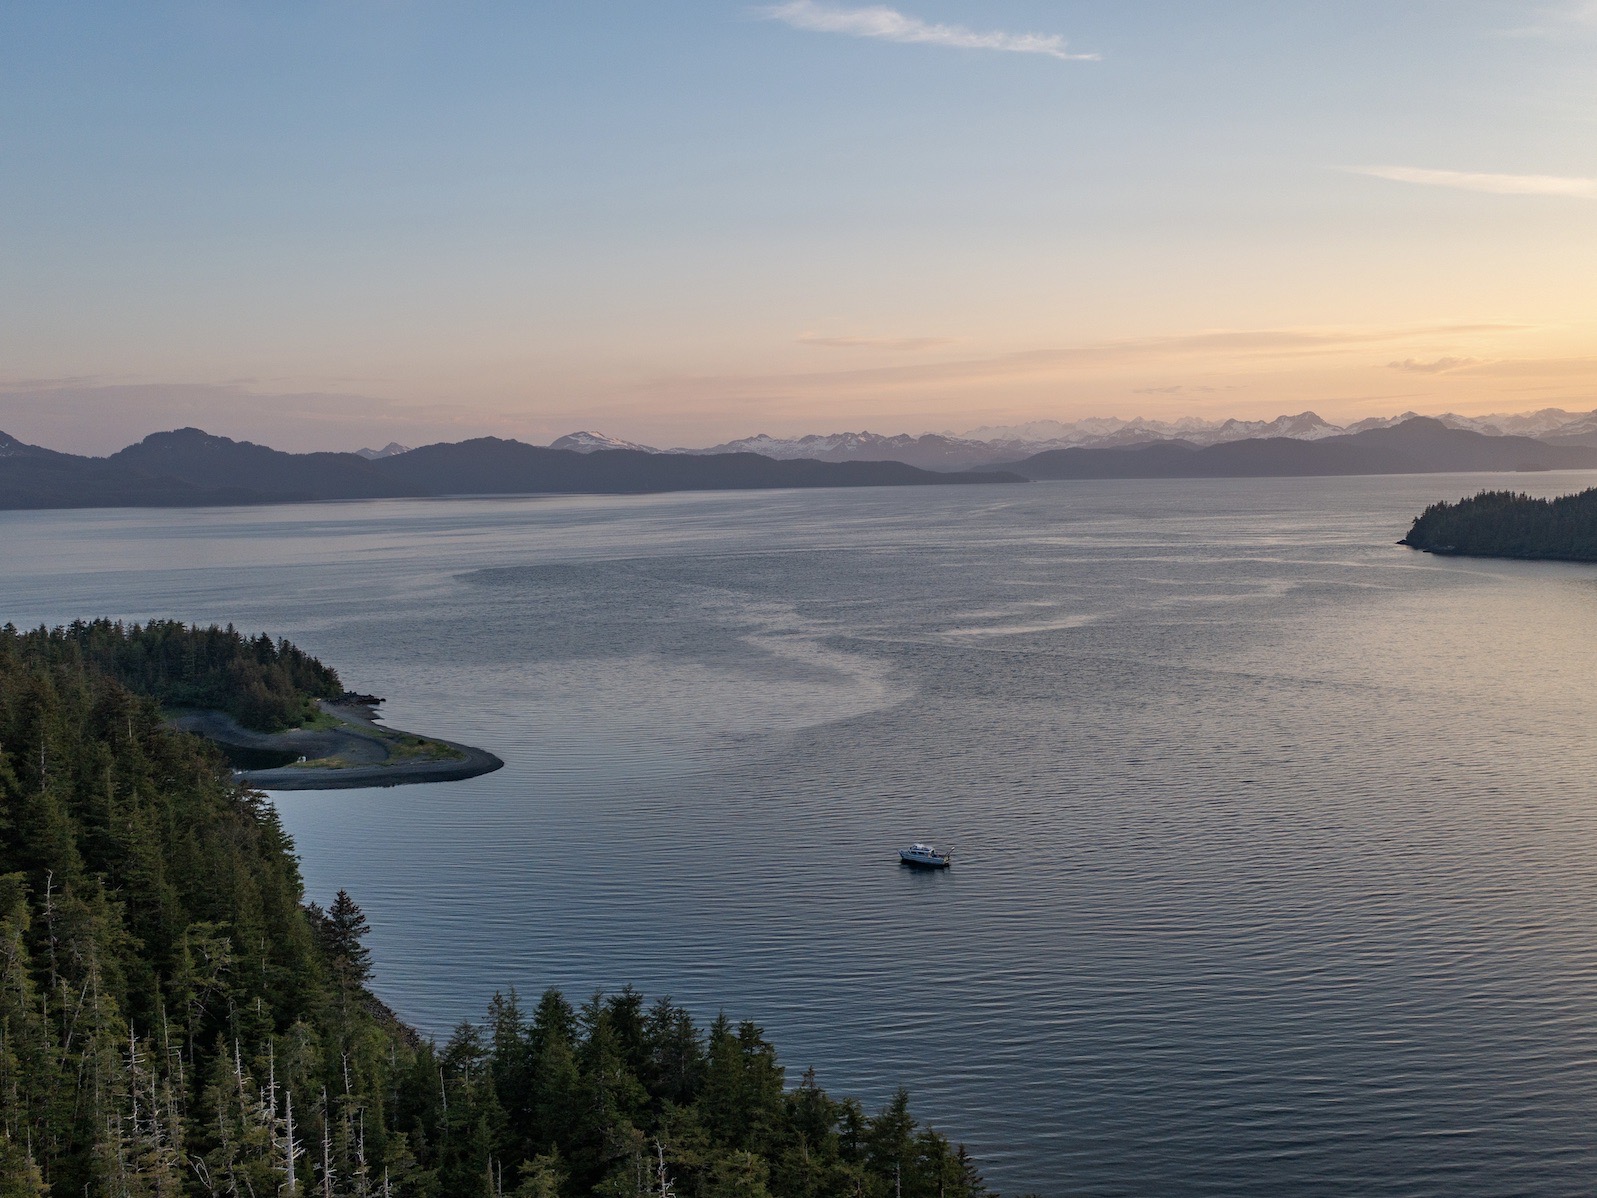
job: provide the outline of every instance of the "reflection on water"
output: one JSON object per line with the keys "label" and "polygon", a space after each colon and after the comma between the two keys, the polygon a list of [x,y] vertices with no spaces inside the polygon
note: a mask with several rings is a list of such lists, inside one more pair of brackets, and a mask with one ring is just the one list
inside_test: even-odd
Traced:
{"label": "reflection on water", "polygon": [[[277,795],[316,898],[347,885],[372,915],[380,990],[410,1020],[441,1034],[500,986],[639,987],[762,1022],[794,1069],[815,1063],[824,1085],[878,1101],[907,1081],[923,1114],[971,1145],[1006,1192],[1218,1194],[1587,1192],[1597,1171],[1597,820],[1593,806],[1597,568],[1428,559],[1392,545],[1420,507],[1501,479],[1441,478],[1051,484],[1006,488],[316,505],[296,508],[0,515],[7,615],[21,623],[96,614],[213,619],[286,634],[341,667],[347,685],[388,695],[392,722],[491,748],[507,768],[468,782],[378,791]],[[896,848],[917,838],[953,846],[957,864],[944,874],[899,869]],[[1590,479],[1541,475],[1512,481],[1557,494]]]}

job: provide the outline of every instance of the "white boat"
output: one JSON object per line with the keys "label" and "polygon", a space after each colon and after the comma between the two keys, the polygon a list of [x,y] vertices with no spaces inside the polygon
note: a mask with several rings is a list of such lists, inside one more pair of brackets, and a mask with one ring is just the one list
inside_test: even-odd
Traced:
{"label": "white boat", "polygon": [[919,868],[938,869],[947,868],[951,863],[951,852],[939,852],[931,845],[916,843],[911,846],[900,850],[901,863]]}

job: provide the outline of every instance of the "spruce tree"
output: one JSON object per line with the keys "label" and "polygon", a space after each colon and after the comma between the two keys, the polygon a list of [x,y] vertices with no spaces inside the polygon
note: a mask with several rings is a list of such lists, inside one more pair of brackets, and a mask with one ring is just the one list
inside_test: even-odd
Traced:
{"label": "spruce tree", "polygon": [[351,986],[363,986],[369,980],[371,972],[371,953],[363,943],[370,929],[363,911],[345,889],[340,889],[326,915],[327,939],[329,955],[342,981]]}

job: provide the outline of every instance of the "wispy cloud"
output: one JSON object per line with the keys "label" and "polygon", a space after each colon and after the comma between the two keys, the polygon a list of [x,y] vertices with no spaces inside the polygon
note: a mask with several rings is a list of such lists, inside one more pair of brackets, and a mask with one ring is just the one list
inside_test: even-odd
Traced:
{"label": "wispy cloud", "polygon": [[1583,380],[1588,387],[1597,379],[1597,358],[1585,357],[1546,357],[1542,358],[1505,359],[1482,363],[1470,369],[1470,373],[1485,377],[1518,379],[1541,378],[1564,380]]}
{"label": "wispy cloud", "polygon": [[1361,166],[1343,168],[1352,173],[1398,182],[1504,195],[1518,195],[1597,199],[1597,179],[1581,177],[1479,173],[1397,166]]}
{"label": "wispy cloud", "polygon": [[1433,374],[1441,374],[1477,364],[1479,360],[1474,358],[1443,357],[1430,361],[1423,361],[1412,358],[1388,363],[1389,368],[1410,373]]}
{"label": "wispy cloud", "polygon": [[798,343],[811,346],[830,348],[899,351],[921,351],[945,347],[954,344],[954,339],[947,337],[897,337],[832,336],[809,333],[804,333],[797,338]]}
{"label": "wispy cloud", "polygon": [[1592,29],[1597,29],[1597,3],[1592,0],[1573,0],[1571,2],[1555,6],[1555,11],[1565,22]]}
{"label": "wispy cloud", "polygon": [[885,6],[843,8],[807,0],[791,0],[753,10],[758,15],[806,31],[832,33],[904,43],[1042,55],[1066,61],[1097,61],[1101,54],[1071,52],[1061,35],[972,30],[961,26],[927,22]]}
{"label": "wispy cloud", "polygon": [[1405,342],[1424,346],[1439,339],[1450,345],[1460,338],[1521,332],[1529,326],[1501,323],[1460,323],[1373,328],[1301,328],[1213,331],[988,354],[973,354],[908,363],[863,362],[846,366],[775,374],[680,375],[651,379],[642,386],[658,395],[678,388],[683,395],[733,394],[747,398],[869,391],[877,396],[927,387],[970,388],[1131,369],[1170,370],[1171,361],[1191,362],[1212,373],[1215,369],[1272,370],[1357,359],[1365,367],[1371,350]]}
{"label": "wispy cloud", "polygon": [[1499,31],[1502,35],[1510,37],[1566,37],[1572,32],[1590,32],[1597,29],[1597,3],[1592,0],[1561,0],[1557,2],[1532,7],[1525,22]]}

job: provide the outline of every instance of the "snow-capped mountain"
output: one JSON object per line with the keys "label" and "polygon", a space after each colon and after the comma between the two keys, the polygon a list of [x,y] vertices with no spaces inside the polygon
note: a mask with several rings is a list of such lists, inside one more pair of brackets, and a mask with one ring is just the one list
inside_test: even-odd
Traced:
{"label": "snow-capped mountain", "polygon": [[[1345,426],[1330,423],[1311,411],[1267,420],[1183,418],[1171,421],[1143,418],[1098,417],[1069,422],[1042,420],[1009,426],[985,426],[964,432],[887,435],[865,431],[780,437],[763,433],[706,447],[658,450],[591,431],[570,434],[554,442],[552,447],[587,452],[616,448],[680,454],[754,453],[780,460],[811,459],[829,462],[896,461],[930,470],[959,471],[1020,460],[1046,450],[1127,446],[1162,440],[1179,440],[1201,447],[1265,437],[1313,440],[1397,426],[1419,415],[1411,411],[1392,416],[1366,418]],[[1492,436],[1514,435],[1544,438],[1555,442],[1576,436],[1597,446],[1597,412],[1576,413],[1550,408],[1535,412],[1468,417],[1450,413],[1435,418],[1444,425]]]}
{"label": "snow-capped mountain", "polygon": [[[1469,417],[1453,413],[1444,413],[1434,418],[1449,427],[1469,430],[1492,436],[1512,435],[1540,438],[1544,437],[1589,434],[1597,431],[1597,413],[1575,413],[1553,407],[1529,413],[1497,414]],[[1369,429],[1390,427],[1416,417],[1417,413],[1409,411],[1393,417],[1367,418],[1347,426],[1346,432],[1355,433]]]}
{"label": "snow-capped mountain", "polygon": [[369,460],[377,460],[396,456],[410,452],[411,447],[404,446],[396,442],[390,442],[381,449],[362,448],[355,451],[356,455]]}
{"label": "snow-capped mountain", "polygon": [[1271,421],[1213,420],[1191,417],[1173,421],[1147,419],[1089,418],[1069,424],[1056,421],[1038,421],[1016,426],[989,426],[965,432],[963,439],[974,442],[997,443],[1031,452],[1057,448],[1084,447],[1106,447],[1139,443],[1151,440],[1178,439],[1201,445],[1264,437],[1284,437],[1311,440],[1346,432],[1309,411],[1296,415],[1284,415]]}
{"label": "snow-capped mountain", "polygon": [[1268,421],[1208,421],[1192,419],[1170,422],[1142,419],[1092,418],[1069,424],[1053,421],[1039,421],[1019,426],[981,428],[965,434],[882,435],[865,431],[783,438],[762,434],[698,450],[672,451],[705,453],[751,452],[782,459],[810,458],[827,461],[894,460],[928,469],[959,470],[1016,460],[1047,449],[1127,445],[1167,439],[1183,439],[1200,445],[1267,436],[1315,439],[1344,431],[1309,412]]}
{"label": "snow-capped mountain", "polygon": [[1068,447],[1111,438],[1128,438],[1143,434],[1145,438],[1181,438],[1216,427],[1218,423],[1195,418],[1186,418],[1175,422],[1152,420],[1140,417],[1129,420],[1115,417],[1097,417],[1068,423],[1052,420],[1039,420],[1011,426],[984,426],[961,434],[947,433],[971,441],[1020,445],[1048,445],[1054,447]]}
{"label": "snow-capped mountain", "polygon": [[585,453],[609,450],[630,450],[654,453],[662,452],[652,447],[615,438],[593,431],[579,431],[561,437],[550,443],[550,448]]}
{"label": "snow-capped mountain", "polygon": [[1578,444],[1597,447],[1597,411],[1578,416],[1541,435],[1542,439],[1554,444]]}
{"label": "snow-capped mountain", "polygon": [[671,452],[700,453],[728,453],[751,452],[778,459],[812,459],[831,462],[858,461],[896,461],[932,470],[963,470],[997,461],[1012,455],[1006,446],[948,437],[936,434],[890,436],[862,431],[822,435],[814,434],[796,438],[778,438],[763,434],[698,450],[680,449]]}
{"label": "snow-capped mountain", "polygon": [[1529,413],[1500,415],[1472,418],[1457,417],[1459,421],[1470,420],[1469,427],[1482,432],[1536,437],[1540,437],[1555,433],[1562,435],[1570,431],[1570,425],[1592,421],[1594,413],[1573,413],[1554,407]]}
{"label": "snow-capped mountain", "polygon": [[864,431],[782,438],[761,434],[702,448],[680,447],[662,450],[589,431],[568,434],[551,443],[551,448],[587,453],[603,450],[628,449],[654,453],[697,454],[754,453],[777,460],[862,461],[896,461],[932,470],[959,471],[1017,456],[1012,447],[959,440],[934,434],[885,436]]}

